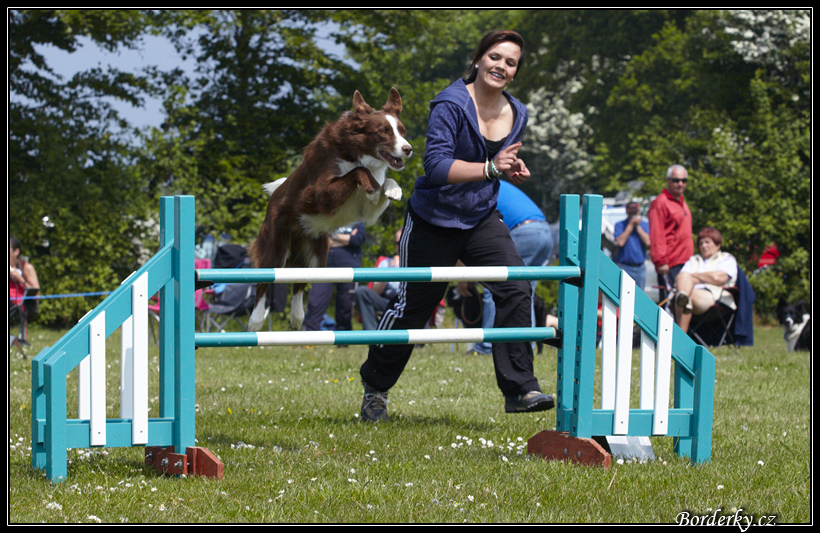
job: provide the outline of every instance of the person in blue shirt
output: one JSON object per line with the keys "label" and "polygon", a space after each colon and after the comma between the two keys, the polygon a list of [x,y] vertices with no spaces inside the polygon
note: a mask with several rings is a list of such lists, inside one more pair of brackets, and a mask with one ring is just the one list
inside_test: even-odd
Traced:
{"label": "person in blue shirt", "polygon": [[[518,154],[528,117],[524,104],[504,91],[519,72],[524,50],[524,41],[516,32],[500,30],[486,34],[475,52],[468,74],[440,92],[431,103],[424,160],[424,175],[417,179],[409,202],[400,244],[401,267],[454,267],[459,260],[467,266],[523,266],[523,262],[497,209],[499,177],[518,185],[530,177],[530,171]],[[493,361],[497,385],[505,398],[505,412],[512,413],[541,411],[555,407],[553,398],[541,392],[534,370],[532,345],[528,342],[493,343]],[[360,370],[364,391],[361,412],[362,420],[375,422],[387,419],[387,395],[402,373],[412,353],[413,345],[370,345],[367,358]],[[403,282],[381,319],[379,330],[422,329],[445,293],[448,282]],[[532,288],[528,280],[487,282],[496,300],[496,327],[531,327]]]}
{"label": "person in blue shirt", "polygon": [[[516,248],[523,261],[525,266],[545,266],[553,247],[553,239],[551,230],[541,209],[523,192],[513,185],[501,180],[497,203],[497,208],[509,230]],[[485,289],[482,299],[483,303],[482,328],[494,328],[495,306],[490,290]],[[476,343],[472,350],[478,354],[491,354],[491,343]],[[532,325],[544,327],[544,324],[535,324],[535,312],[533,306],[532,315]],[[537,282],[532,280],[531,285],[534,293]]]}
{"label": "person in blue shirt", "polygon": [[649,224],[639,215],[639,204],[631,201],[627,206],[627,218],[615,224],[614,233],[618,251],[615,257],[615,263],[632,278],[640,289],[644,290],[646,279],[646,270],[645,266],[646,254],[646,247],[650,246]]}

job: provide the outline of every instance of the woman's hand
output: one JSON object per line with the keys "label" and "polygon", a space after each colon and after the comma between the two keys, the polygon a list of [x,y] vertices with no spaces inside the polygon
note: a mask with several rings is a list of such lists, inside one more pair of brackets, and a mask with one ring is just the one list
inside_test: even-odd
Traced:
{"label": "woman's hand", "polygon": [[511,182],[517,185],[526,181],[531,175],[523,160],[519,159],[517,155],[522,145],[520,142],[511,145],[501,151],[493,161],[497,170],[503,172]]}

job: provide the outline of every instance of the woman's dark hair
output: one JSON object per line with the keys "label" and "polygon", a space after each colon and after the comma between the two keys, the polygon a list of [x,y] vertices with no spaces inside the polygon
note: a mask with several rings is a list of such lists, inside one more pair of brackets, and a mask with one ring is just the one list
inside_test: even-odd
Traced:
{"label": "woman's dark hair", "polygon": [[10,235],[9,240],[9,245],[12,250],[19,250],[21,245],[20,246],[20,241],[15,237]]}
{"label": "woman's dark hair", "polygon": [[477,70],[475,67],[487,51],[495,45],[501,42],[511,42],[518,45],[521,50],[521,56],[516,69],[516,76],[519,72],[524,58],[524,40],[522,36],[516,32],[511,30],[497,30],[487,33],[481,40],[478,47],[475,52],[467,71],[464,76],[467,83],[475,81],[477,74]]}

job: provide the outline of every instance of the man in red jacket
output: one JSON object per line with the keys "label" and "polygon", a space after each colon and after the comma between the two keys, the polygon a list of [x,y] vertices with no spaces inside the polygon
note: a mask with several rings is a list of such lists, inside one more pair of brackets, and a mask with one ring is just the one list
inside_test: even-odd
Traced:
{"label": "man in red jacket", "polygon": [[650,255],[657,271],[659,280],[668,287],[674,287],[675,278],[684,264],[692,255],[694,250],[691,212],[684,199],[683,193],[687,185],[688,171],[681,165],[671,165],[667,171],[666,180],[667,186],[651,203],[648,214],[650,230]]}

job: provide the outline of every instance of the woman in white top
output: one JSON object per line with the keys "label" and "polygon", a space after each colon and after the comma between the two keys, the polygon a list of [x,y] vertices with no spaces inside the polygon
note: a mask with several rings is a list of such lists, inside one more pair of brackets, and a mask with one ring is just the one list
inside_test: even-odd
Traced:
{"label": "woman in white top", "polygon": [[730,287],[736,285],[738,269],[736,260],[731,254],[721,251],[722,235],[716,228],[706,227],[699,232],[697,238],[697,246],[700,253],[693,256],[687,261],[676,278],[675,283],[677,294],[675,298],[676,322],[687,333],[693,312],[696,316],[703,313],[719,301],[735,309],[735,304],[731,294],[722,290],[723,287]]}

